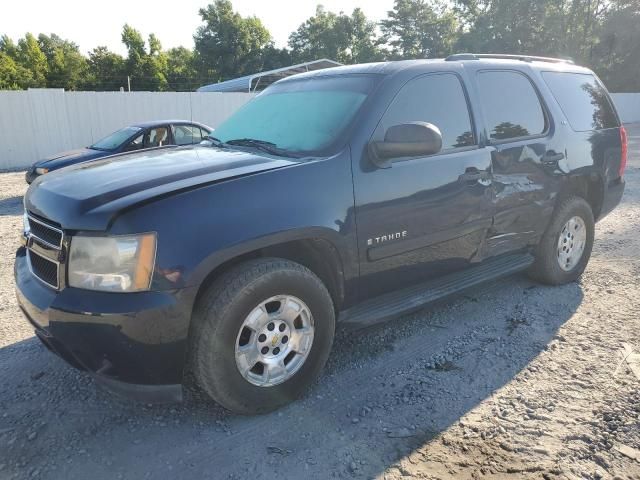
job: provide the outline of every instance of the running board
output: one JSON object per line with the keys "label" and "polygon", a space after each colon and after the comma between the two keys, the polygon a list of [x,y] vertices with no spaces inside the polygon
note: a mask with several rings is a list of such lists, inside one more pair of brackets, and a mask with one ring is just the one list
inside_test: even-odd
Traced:
{"label": "running board", "polygon": [[341,312],[339,318],[340,323],[349,328],[360,328],[376,324],[397,316],[420,308],[435,301],[463,291],[487,281],[510,275],[528,268],[535,261],[531,254],[511,254],[492,259],[473,267],[395,292],[383,295],[364,302]]}

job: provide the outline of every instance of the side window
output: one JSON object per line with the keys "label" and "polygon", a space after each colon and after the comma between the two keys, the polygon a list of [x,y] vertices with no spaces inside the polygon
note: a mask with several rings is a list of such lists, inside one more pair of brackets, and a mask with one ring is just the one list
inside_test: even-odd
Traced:
{"label": "side window", "polygon": [[475,143],[467,102],[460,80],[455,74],[433,74],[419,77],[408,82],[398,93],[385,113],[374,135],[378,139],[382,139],[387,129],[392,126],[413,121],[420,121],[432,123],[440,129],[443,139],[443,150],[471,146]]}
{"label": "side window", "polygon": [[146,132],[144,136],[144,148],[149,148],[163,146],[169,144],[168,130],[165,126],[151,129]]}
{"label": "side window", "polygon": [[194,126],[188,125],[177,125],[173,128],[175,143],[177,145],[190,145],[195,143],[199,143],[202,139],[201,133],[199,128]]}
{"label": "side window", "polygon": [[542,76],[562,109],[574,131],[587,131],[619,127],[616,115],[606,91],[593,75],[587,74],[556,72],[543,72]]}
{"label": "side window", "polygon": [[129,152],[130,151],[140,150],[142,148],[143,142],[143,134],[140,134],[127,145],[124,150],[125,151]]}
{"label": "side window", "polygon": [[143,135],[138,135],[137,137],[132,140],[131,141],[127,147],[127,150],[140,150],[142,147],[142,139]]}
{"label": "side window", "polygon": [[200,128],[196,126],[192,126],[188,127],[192,130],[193,134],[193,143],[196,144],[201,142],[203,138],[203,136]]}
{"label": "side window", "polygon": [[522,74],[511,71],[483,71],[478,74],[479,94],[489,136],[495,140],[505,140],[542,134],[546,128],[545,116],[538,96],[529,79]]}
{"label": "side window", "polygon": [[193,143],[189,130],[183,125],[177,125],[173,127],[173,133],[176,146],[177,145],[189,145]]}

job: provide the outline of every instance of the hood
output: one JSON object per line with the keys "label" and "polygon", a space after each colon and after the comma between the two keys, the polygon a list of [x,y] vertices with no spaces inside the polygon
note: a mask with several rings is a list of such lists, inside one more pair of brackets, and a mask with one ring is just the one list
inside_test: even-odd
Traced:
{"label": "hood", "polygon": [[73,166],[38,177],[29,188],[25,197],[25,205],[28,210],[58,223],[65,229],[105,231],[118,212],[154,198],[216,182],[295,164],[294,160],[266,156],[240,151],[225,150],[200,146],[191,146],[170,149],[150,150],[137,153],[112,156],[99,160]]}
{"label": "hood", "polygon": [[95,150],[88,148],[83,148],[59,153],[35,163],[33,167],[46,167],[51,171],[77,163],[103,157],[109,155],[111,152]]}

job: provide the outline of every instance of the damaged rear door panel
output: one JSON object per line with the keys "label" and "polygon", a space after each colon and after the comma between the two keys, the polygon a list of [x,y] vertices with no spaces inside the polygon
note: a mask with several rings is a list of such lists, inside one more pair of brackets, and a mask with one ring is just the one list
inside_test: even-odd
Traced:
{"label": "damaged rear door panel", "polygon": [[531,79],[521,70],[479,69],[474,76],[479,94],[479,100],[488,145],[492,146],[493,223],[486,240],[486,255],[490,257],[522,248],[535,243],[544,231],[552,213],[555,199],[561,184],[561,170],[566,159],[564,142],[556,135],[555,126],[546,104]]}

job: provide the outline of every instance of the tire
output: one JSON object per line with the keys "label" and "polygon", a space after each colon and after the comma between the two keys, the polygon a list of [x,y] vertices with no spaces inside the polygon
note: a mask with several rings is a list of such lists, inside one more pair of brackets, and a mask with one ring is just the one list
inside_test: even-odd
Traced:
{"label": "tire", "polygon": [[[535,261],[530,270],[530,276],[539,282],[551,285],[559,285],[569,283],[578,279],[585,269],[589,260],[593,245],[595,224],[593,214],[590,206],[582,197],[570,196],[561,199],[555,210],[549,225],[546,231],[537,247]],[[578,240],[584,232],[584,245],[582,251],[578,248],[582,242]],[[570,226],[569,221],[573,221]]]}
{"label": "tire", "polygon": [[[332,300],[326,288],[319,278],[303,265],[274,257],[247,261],[224,274],[207,288],[195,308],[191,336],[191,360],[197,382],[215,401],[227,409],[240,414],[257,414],[272,411],[296,399],[318,377],[326,362],[332,346],[335,328],[335,314]],[[258,361],[250,371],[246,368],[256,357]],[[262,355],[265,348],[269,349],[266,355]],[[269,322],[275,326],[270,330]]]}

